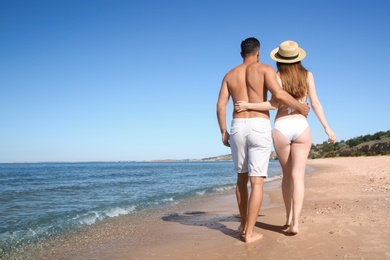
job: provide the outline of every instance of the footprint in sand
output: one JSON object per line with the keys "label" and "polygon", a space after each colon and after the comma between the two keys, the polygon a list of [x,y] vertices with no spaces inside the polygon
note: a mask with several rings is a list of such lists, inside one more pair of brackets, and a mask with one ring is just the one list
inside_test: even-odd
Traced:
{"label": "footprint in sand", "polygon": [[285,246],[291,247],[291,245],[292,241],[288,239],[280,238],[276,240],[278,241],[277,242],[284,245]]}

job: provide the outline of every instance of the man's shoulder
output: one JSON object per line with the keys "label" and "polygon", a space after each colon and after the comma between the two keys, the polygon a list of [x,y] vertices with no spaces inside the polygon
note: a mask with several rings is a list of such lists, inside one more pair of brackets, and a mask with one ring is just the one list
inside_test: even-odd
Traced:
{"label": "man's shoulder", "polygon": [[266,70],[273,69],[272,66],[269,65],[261,62],[256,62],[258,63],[254,63],[249,66],[250,68],[259,69]]}
{"label": "man's shoulder", "polygon": [[275,74],[276,72],[273,68],[273,67],[269,65],[264,63],[259,62],[250,65],[247,70],[248,73],[254,73],[260,75],[266,75]]}
{"label": "man's shoulder", "polygon": [[239,73],[242,73],[243,69],[242,63],[241,65],[239,65],[233,68],[229,71],[226,73],[225,78],[232,77],[237,77],[235,76]]}
{"label": "man's shoulder", "polygon": [[244,64],[240,64],[231,69],[228,73],[242,70],[247,66]]}

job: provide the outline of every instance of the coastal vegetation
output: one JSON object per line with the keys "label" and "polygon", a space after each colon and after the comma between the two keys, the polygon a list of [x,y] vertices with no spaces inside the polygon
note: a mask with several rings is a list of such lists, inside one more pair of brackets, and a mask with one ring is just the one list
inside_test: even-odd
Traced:
{"label": "coastal vegetation", "polygon": [[313,159],[318,158],[340,157],[359,156],[365,156],[386,155],[390,155],[390,130],[386,131],[381,131],[374,134],[369,134],[352,138],[346,141],[342,140],[333,144],[325,142],[321,144],[312,145],[311,152],[310,150],[309,158]]}

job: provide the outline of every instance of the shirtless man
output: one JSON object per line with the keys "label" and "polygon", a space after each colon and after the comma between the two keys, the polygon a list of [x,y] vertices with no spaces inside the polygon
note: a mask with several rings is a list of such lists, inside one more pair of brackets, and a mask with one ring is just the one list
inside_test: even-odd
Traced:
{"label": "shirtless man", "polygon": [[[226,120],[226,108],[231,96],[234,104],[241,100],[252,102],[265,102],[267,98],[267,91],[270,90],[276,100],[300,111],[303,115],[307,115],[309,110],[307,105],[303,105],[297,101],[281,88],[277,82],[275,70],[270,66],[259,62],[260,52],[260,42],[255,38],[248,38],[241,42],[241,55],[243,59],[243,63],[229,71],[223,79],[217,104],[217,116],[222,138],[223,144],[231,148],[232,156],[237,176],[236,195],[241,221],[239,228],[240,234],[246,243],[250,243],[262,238],[262,234],[254,233],[254,228],[262,201],[264,179],[267,175],[269,159],[272,144],[271,127],[269,117],[269,112],[248,111],[240,112],[233,111],[233,117],[230,136],[227,131]],[[250,196],[248,201],[248,190],[247,186],[248,180],[250,180],[251,188]]]}

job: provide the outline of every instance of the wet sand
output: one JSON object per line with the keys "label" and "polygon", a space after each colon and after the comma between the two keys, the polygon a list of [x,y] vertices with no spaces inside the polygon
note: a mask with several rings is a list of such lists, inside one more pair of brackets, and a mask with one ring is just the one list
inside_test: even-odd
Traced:
{"label": "wet sand", "polygon": [[309,173],[305,180],[306,189],[305,200],[300,220],[300,234],[290,237],[284,230],[285,212],[280,187],[280,179],[266,183],[264,201],[257,220],[256,231],[265,235],[262,239],[251,244],[244,244],[236,232],[239,222],[234,190],[221,194],[192,199],[171,207],[113,218],[70,234],[9,255],[0,255],[1,259],[222,259],[390,259],[390,156],[335,158],[309,160],[307,165],[316,169]]}

